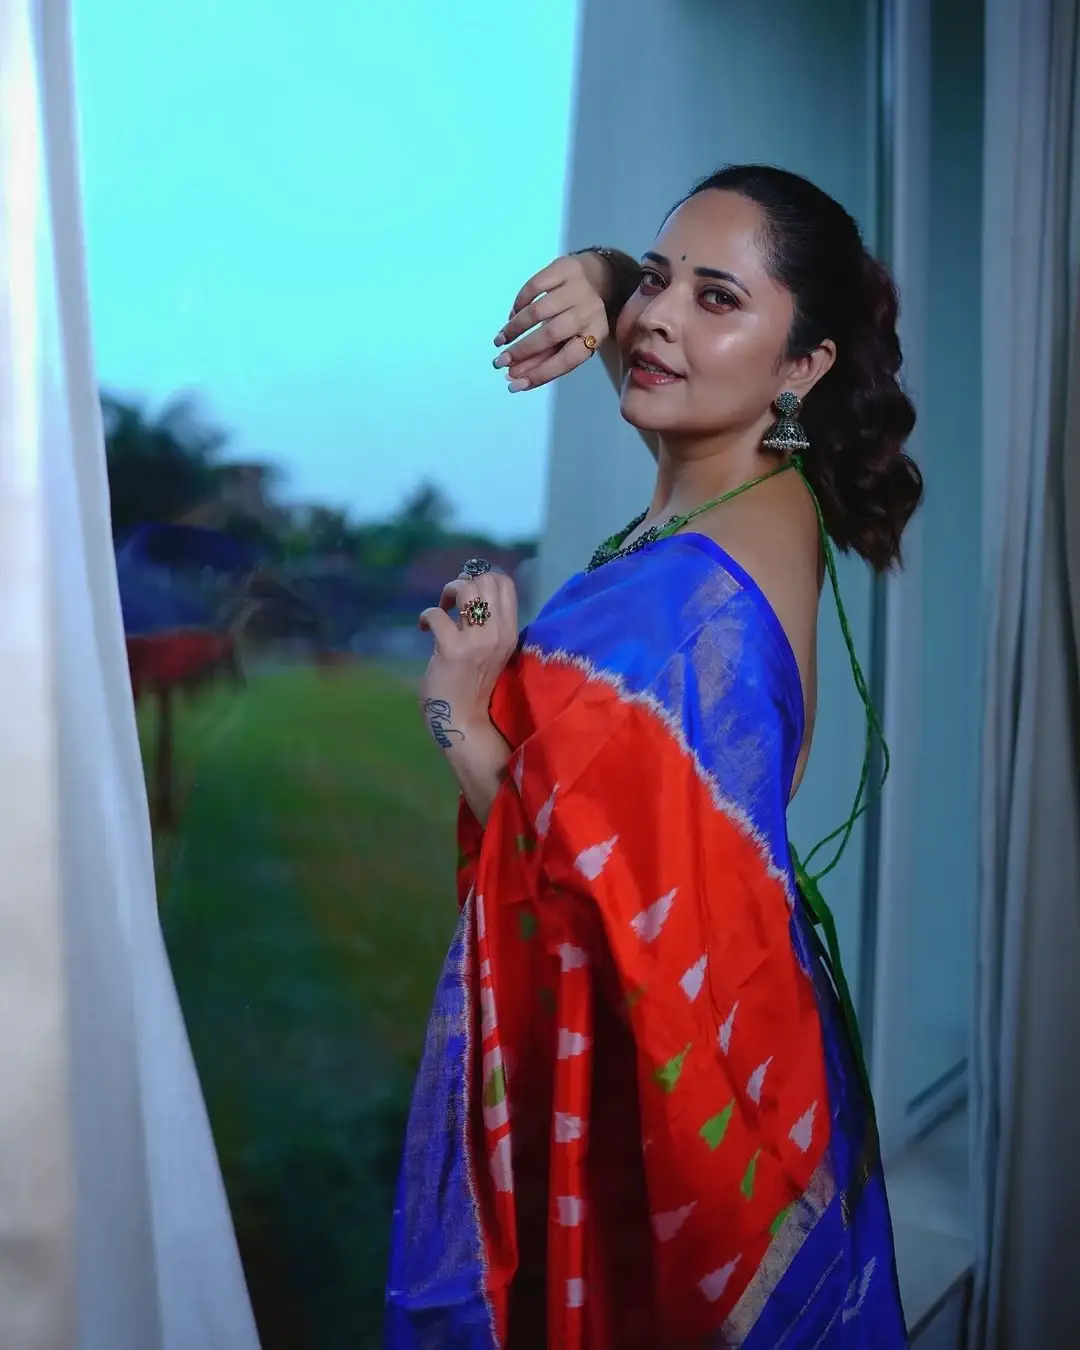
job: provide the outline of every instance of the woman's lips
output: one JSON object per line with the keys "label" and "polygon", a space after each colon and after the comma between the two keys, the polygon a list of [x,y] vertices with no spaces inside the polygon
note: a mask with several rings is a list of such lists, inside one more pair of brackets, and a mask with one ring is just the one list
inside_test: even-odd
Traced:
{"label": "woman's lips", "polygon": [[655,388],[668,386],[680,381],[684,378],[662,368],[640,360],[635,360],[629,370],[629,381],[637,387],[646,388]]}

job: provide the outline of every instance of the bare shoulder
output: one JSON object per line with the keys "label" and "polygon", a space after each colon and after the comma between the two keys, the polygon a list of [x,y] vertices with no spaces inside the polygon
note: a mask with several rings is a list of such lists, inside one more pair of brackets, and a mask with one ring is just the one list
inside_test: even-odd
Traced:
{"label": "bare shoulder", "polygon": [[699,518],[696,524],[701,531],[713,538],[744,567],[767,594],[772,587],[781,591],[807,591],[817,597],[820,578],[820,545],[816,508],[809,491],[797,472],[789,471],[764,482]]}
{"label": "bare shoulder", "polygon": [[768,600],[786,632],[808,688],[812,686],[821,573],[819,530],[815,505],[807,487],[795,471],[773,477],[698,519],[697,528],[712,538],[750,574]]}
{"label": "bare shoulder", "polygon": [[696,524],[742,566],[757,584],[775,613],[789,641],[798,667],[804,700],[805,732],[792,787],[796,791],[804,774],[816,720],[817,688],[817,625],[823,568],[816,506],[802,478],[793,471],[775,476],[699,518]]}

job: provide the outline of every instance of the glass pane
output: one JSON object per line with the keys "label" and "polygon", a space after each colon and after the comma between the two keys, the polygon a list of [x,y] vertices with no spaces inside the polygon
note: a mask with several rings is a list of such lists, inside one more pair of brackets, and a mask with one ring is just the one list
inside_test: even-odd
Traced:
{"label": "glass pane", "polygon": [[909,1034],[903,1071],[904,1097],[912,1111],[962,1079],[965,1070],[973,993],[975,888],[977,875],[977,819],[979,711],[981,492],[981,410],[982,16],[976,0],[944,0],[932,9],[932,108],[926,383],[919,399],[920,445],[928,492],[922,514],[922,676],[915,890],[910,900]]}
{"label": "glass pane", "polygon": [[[190,0],[182,5],[116,1],[79,5],[77,39],[92,307],[106,418],[118,566],[155,828],[161,918],[215,1134],[264,1348],[354,1350],[379,1344],[387,1242],[403,1122],[437,973],[454,923],[454,786],[416,712],[416,685],[428,645],[415,621],[469,555],[482,551],[514,571],[534,554],[548,421],[545,398],[507,399],[491,342],[523,280],[557,253],[560,235],[576,7],[571,0],[499,11],[410,2],[373,9],[350,0]],[[524,53],[533,72],[525,98],[510,100]]]}

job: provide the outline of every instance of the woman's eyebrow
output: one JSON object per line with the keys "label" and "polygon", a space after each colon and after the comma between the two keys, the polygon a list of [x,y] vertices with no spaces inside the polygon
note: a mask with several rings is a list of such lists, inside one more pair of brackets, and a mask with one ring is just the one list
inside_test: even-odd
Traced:
{"label": "woman's eyebrow", "polygon": [[[696,267],[693,272],[697,276],[724,281],[735,286],[749,298],[753,298],[747,286],[735,275],[725,270],[705,267]],[[670,270],[671,264],[669,259],[662,255],[650,251],[643,254],[643,261],[649,261]]]}

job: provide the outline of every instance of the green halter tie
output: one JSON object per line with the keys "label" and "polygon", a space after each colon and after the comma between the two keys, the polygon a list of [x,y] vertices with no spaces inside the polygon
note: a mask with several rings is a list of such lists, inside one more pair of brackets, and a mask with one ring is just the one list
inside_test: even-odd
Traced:
{"label": "green halter tie", "polygon": [[[798,888],[815,924],[822,929],[827,950],[827,966],[838,996],[853,1045],[857,1063],[867,1095],[871,1099],[871,1087],[853,1002],[843,969],[835,920],[820,890],[819,882],[837,866],[850,839],[856,823],[870,808],[882,789],[890,769],[889,749],[856,650],[840,589],[833,544],[826,529],[820,503],[805,473],[800,455],[794,455],[790,461],[806,485],[815,507],[824,558],[856,689],[864,708],[866,720],[864,752],[859,781],[851,811],[843,824],[817,843],[804,860],[800,860],[793,846],[791,852]],[[822,849],[839,837],[839,843],[830,861],[816,873],[809,872],[809,864]],[[876,789],[867,797],[867,789],[873,766],[875,747],[880,747],[882,772]]]}

